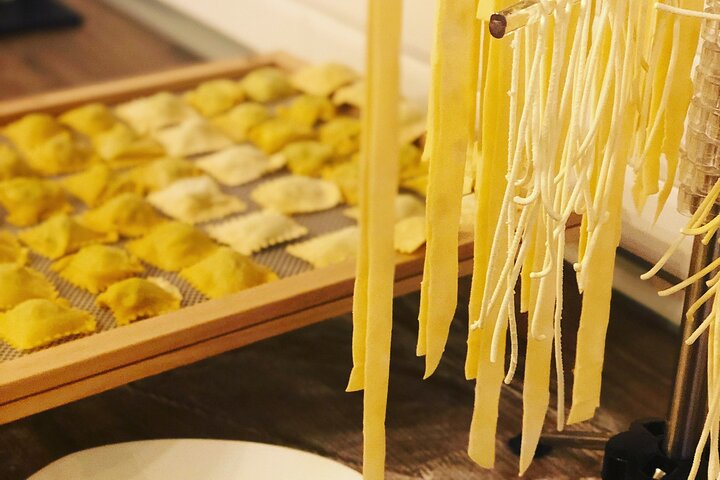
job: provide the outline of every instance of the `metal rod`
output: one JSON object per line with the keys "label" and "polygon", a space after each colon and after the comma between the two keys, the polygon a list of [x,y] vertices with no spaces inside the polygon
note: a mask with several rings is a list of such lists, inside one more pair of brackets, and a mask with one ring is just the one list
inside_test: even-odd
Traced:
{"label": "metal rod", "polygon": [[[685,341],[710,313],[712,302],[708,302],[690,318],[686,317],[685,313],[690,306],[708,290],[704,281],[698,281],[689,287],[685,297],[681,330],[681,345],[668,418],[668,429],[664,447],[670,459],[679,460],[692,458],[701,434],[707,411],[707,372],[708,334],[701,335],[693,345],[687,345]],[[690,275],[698,271],[720,256],[720,247],[716,234],[706,246],[698,236],[694,242],[689,271]]]}
{"label": "metal rod", "polygon": [[517,30],[538,20],[543,11],[541,3],[537,0],[522,0],[491,16],[489,22],[489,30],[492,36],[499,39]]}
{"label": "metal rod", "polygon": [[575,449],[598,450],[603,450],[610,437],[605,434],[590,432],[554,432],[541,435],[540,443],[549,446],[570,448]]}

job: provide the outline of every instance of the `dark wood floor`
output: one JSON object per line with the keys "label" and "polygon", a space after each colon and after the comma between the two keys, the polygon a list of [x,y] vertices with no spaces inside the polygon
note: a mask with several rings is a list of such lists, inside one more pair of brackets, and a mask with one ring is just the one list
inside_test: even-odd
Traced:
{"label": "dark wood floor", "polygon": [[[156,438],[194,437],[251,440],[297,447],[325,455],[357,468],[361,462],[361,396],[343,392],[350,366],[351,319],[342,317],[122,387],[115,390],[0,427],[0,479],[21,479],[59,457],[86,448],[116,442]],[[463,281],[458,314],[442,366],[430,380],[422,381],[422,362],[414,356],[418,295],[409,295],[397,300],[388,422],[388,479],[488,479],[511,478],[517,475],[517,460],[503,444],[519,431],[522,387],[517,381],[505,389],[502,400],[497,469],[492,472],[481,471],[465,455],[472,402],[472,384],[463,380],[462,367],[465,348],[467,281]],[[88,16],[84,28],[74,31],[30,35],[0,40],[0,96],[4,98],[185,64],[198,60],[95,0],[66,0]],[[603,404],[596,419],[579,429],[609,432],[623,430],[633,419],[664,415],[676,353],[676,336],[663,328],[651,315],[621,297],[613,301],[612,318],[607,350]],[[598,476],[601,456],[598,452],[559,450],[533,464],[526,479],[555,478],[575,479]],[[578,317],[578,299],[574,285],[568,284],[566,296],[567,354],[572,357],[572,328]],[[555,409],[548,415],[548,427],[554,422]]]}

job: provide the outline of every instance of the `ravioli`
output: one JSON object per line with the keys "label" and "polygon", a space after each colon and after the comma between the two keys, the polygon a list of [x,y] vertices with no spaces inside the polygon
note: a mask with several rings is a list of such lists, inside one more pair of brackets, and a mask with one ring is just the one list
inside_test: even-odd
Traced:
{"label": "ravioli", "polygon": [[25,152],[35,147],[66,130],[51,116],[43,113],[31,113],[7,125],[3,128],[2,133],[8,138],[21,150]]}
{"label": "ravioli", "polygon": [[363,106],[365,98],[365,87],[363,82],[359,81],[340,88],[332,95],[332,100],[335,105],[341,106],[346,105],[360,109]]}
{"label": "ravioli", "polygon": [[14,263],[22,265],[27,263],[28,253],[27,249],[22,247],[16,237],[8,231],[0,230],[0,264],[5,263]]}
{"label": "ravioli", "polygon": [[198,167],[210,175],[221,184],[229,186],[239,186],[257,179],[284,166],[284,158],[275,158],[271,159],[264,153],[251,145],[238,145],[200,158],[195,162]]}
{"label": "ravioli", "polygon": [[321,142],[333,148],[334,151],[337,156],[347,156],[355,153],[359,151],[361,124],[357,118],[342,116],[329,121],[321,126],[319,130],[319,138]]}
{"label": "ravioli", "polygon": [[275,157],[281,157],[287,165],[288,169],[293,173],[297,175],[314,176],[319,175],[324,167],[335,158],[333,149],[326,144],[311,140],[292,143],[284,147]]}
{"label": "ravioli", "polygon": [[138,189],[134,182],[125,174],[121,174],[104,164],[96,164],[82,172],[63,178],[59,181],[63,188],[71,195],[79,199],[86,205],[90,207],[96,206],[111,198],[126,192],[132,192]]}
{"label": "ravioli", "polygon": [[25,301],[7,312],[0,314],[0,338],[17,350],[29,350],[41,347],[58,340],[72,336],[91,333],[96,330],[96,319],[88,312],[63,305],[56,301],[45,299],[31,299]]}
{"label": "ravioli", "polygon": [[104,292],[97,297],[96,302],[98,306],[109,308],[113,312],[117,324],[123,326],[139,319],[152,317],[178,310],[181,306],[182,296],[179,290],[171,283],[161,277],[151,277],[149,278],[129,278],[113,284]]}
{"label": "ravioli", "polygon": [[356,258],[359,241],[359,229],[355,226],[351,226],[340,230],[316,237],[307,241],[290,245],[285,248],[288,253],[309,263],[315,267],[320,268],[352,259]]}
{"label": "ravioli", "polygon": [[204,153],[208,153],[223,149],[232,145],[233,141],[228,137],[219,129],[206,120],[199,118],[192,118],[176,126],[157,132],[156,137],[165,148],[170,155],[180,157],[185,157]]}
{"label": "ravioli", "polygon": [[8,180],[14,178],[24,176],[30,176],[32,172],[28,166],[23,161],[15,150],[8,145],[0,143],[0,181]]}
{"label": "ravioli", "polygon": [[342,196],[337,186],[331,182],[320,179],[291,175],[263,183],[251,192],[251,198],[262,207],[286,214],[307,213],[325,210],[335,207],[341,202]]}
{"label": "ravioli", "polygon": [[340,88],[357,80],[359,75],[353,70],[345,65],[334,63],[329,63],[321,65],[316,65],[308,66],[299,70],[292,75],[291,81],[293,86],[300,91],[314,95],[327,97]]}
{"label": "ravioli", "polygon": [[116,115],[126,122],[138,133],[142,135],[154,132],[164,127],[174,125],[198,116],[196,111],[177,96],[168,92],[160,92],[151,96],[134,100],[118,105],[115,110]]}
{"label": "ravioli", "polygon": [[241,81],[241,85],[248,98],[256,102],[265,103],[281,99],[286,97],[295,92],[290,82],[285,73],[278,69],[273,67],[263,67],[255,70],[246,75]]}
{"label": "ravioli", "polygon": [[340,190],[346,203],[353,205],[357,205],[359,200],[359,167],[357,161],[350,160],[325,168],[322,173],[323,178],[334,183]]}
{"label": "ravioli", "polygon": [[144,269],[140,261],[121,248],[104,245],[90,245],[80,249],[77,253],[62,258],[54,263],[52,267],[61,277],[74,285],[96,294],[104,290],[113,283],[143,272]]}
{"label": "ravioli", "polygon": [[37,174],[48,176],[74,172],[85,168],[97,159],[93,154],[90,144],[76,138],[68,131],[64,131],[30,148],[25,151],[25,161]]}
{"label": "ravioli", "polygon": [[0,266],[0,310],[6,310],[12,308],[26,300],[36,298],[49,299],[53,299],[57,298],[58,294],[52,283],[41,273],[28,267],[13,263],[2,263]]}
{"label": "ravioli", "polygon": [[418,147],[412,144],[405,144],[400,147],[399,158],[399,182],[421,176],[427,176],[428,172],[428,162],[426,162],[421,160],[422,152]]}
{"label": "ravioli", "polygon": [[228,79],[216,79],[203,82],[194,89],[188,92],[184,96],[185,100],[203,115],[207,117],[213,117],[225,112],[237,104],[243,101],[244,97],[244,92],[239,82]]}
{"label": "ravioli", "polygon": [[55,259],[78,250],[84,246],[96,243],[109,243],[117,240],[117,235],[113,233],[103,233],[95,231],[85,226],[66,214],[59,214],[36,226],[22,231],[18,235],[20,240],[37,253],[51,259]]}
{"label": "ravioli", "polygon": [[226,247],[220,247],[213,253],[197,263],[181,271],[180,276],[187,281],[200,292],[210,298],[218,298],[278,279],[277,275],[268,268],[258,264],[248,257]]}
{"label": "ravioli", "polygon": [[243,142],[248,140],[248,134],[250,129],[270,118],[271,114],[267,106],[254,102],[245,102],[233,108],[229,111],[212,119],[212,123],[225,133],[229,137],[236,142]]}
{"label": "ravioli", "polygon": [[179,180],[162,190],[156,191],[147,197],[148,202],[170,217],[192,224],[215,220],[231,214],[243,211],[247,208],[246,204],[237,197],[223,193],[215,181],[206,176],[201,176]]}
{"label": "ravioli", "polygon": [[396,223],[394,231],[394,248],[399,252],[408,254],[417,251],[426,241],[426,221],[423,214],[418,216],[411,216],[401,219]]}
{"label": "ravioli", "polygon": [[203,232],[190,225],[180,222],[173,221],[161,224],[141,238],[129,242],[125,245],[129,251],[148,263],[167,271],[178,271],[197,262],[213,252],[219,246]]}
{"label": "ravioli", "polygon": [[399,184],[403,188],[412,191],[420,195],[425,196],[427,195],[428,175],[423,175],[416,177],[404,180]]}
{"label": "ravioli", "polygon": [[72,207],[66,200],[63,191],[56,183],[46,180],[31,178],[20,177],[9,180],[0,183],[0,203],[7,212],[5,219],[8,223],[18,226],[29,226],[56,213],[72,211]]}
{"label": "ravioli", "polygon": [[109,130],[117,124],[118,120],[107,106],[101,103],[90,103],[68,111],[63,114],[59,117],[59,122],[82,134],[92,137],[98,134]]}
{"label": "ravioli", "polygon": [[119,123],[109,129],[96,135],[93,139],[93,144],[100,157],[111,165],[119,167],[124,167],[136,165],[163,156],[165,152],[162,146],[153,139],[139,135],[126,125]]}
{"label": "ravioli", "polygon": [[292,99],[289,104],[278,106],[277,111],[279,117],[305,126],[312,127],[322,121],[327,121],[335,117],[335,106],[328,98],[321,96],[304,94]]}
{"label": "ravioli", "polygon": [[280,118],[273,118],[267,120],[252,128],[248,134],[248,139],[262,150],[269,154],[277,152],[287,144],[301,140],[312,138],[313,134],[312,130],[308,127],[295,122]]}
{"label": "ravioli", "polygon": [[143,235],[167,220],[150,204],[146,200],[136,193],[129,192],[120,194],[107,201],[100,206],[83,214],[80,218],[82,224],[95,231],[110,234],[121,235],[127,237],[135,237]]}
{"label": "ravioli", "polygon": [[177,180],[193,176],[201,175],[202,171],[198,168],[193,163],[183,159],[168,157],[155,160],[145,165],[138,166],[127,174],[138,187],[141,193],[145,193],[154,191],[165,188]]}
{"label": "ravioli", "polygon": [[[399,193],[395,198],[395,216],[396,222],[409,217],[423,216],[425,212],[425,203],[419,199],[415,195]],[[355,207],[346,210],[342,213],[348,217],[357,220],[359,217],[359,208]]]}
{"label": "ravioli", "polygon": [[260,211],[231,219],[219,224],[208,226],[207,230],[211,237],[220,242],[228,245],[238,252],[244,255],[249,255],[271,246],[300,238],[308,233],[308,229],[287,216],[271,211]]}

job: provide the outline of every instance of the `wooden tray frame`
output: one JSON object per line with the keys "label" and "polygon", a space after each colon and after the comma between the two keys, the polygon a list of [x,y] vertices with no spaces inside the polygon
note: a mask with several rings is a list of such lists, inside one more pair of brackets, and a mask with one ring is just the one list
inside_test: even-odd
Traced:
{"label": "wooden tray frame", "polygon": [[[286,278],[220,299],[204,302],[172,313],[79,339],[8,361],[0,363],[0,424],[9,422],[233,349],[346,313],[351,310],[355,268],[348,262]],[[292,71],[302,63],[282,52],[245,59],[220,61],[62,91],[48,93],[0,103],[0,125],[31,112],[58,113],[91,101],[114,103],[163,90],[183,90],[207,79],[241,75],[261,65],[274,65]],[[401,295],[419,289],[423,266],[424,251],[413,255],[398,255],[394,294]],[[469,275],[472,270],[473,245],[471,235],[463,231],[459,247],[460,276]]]}

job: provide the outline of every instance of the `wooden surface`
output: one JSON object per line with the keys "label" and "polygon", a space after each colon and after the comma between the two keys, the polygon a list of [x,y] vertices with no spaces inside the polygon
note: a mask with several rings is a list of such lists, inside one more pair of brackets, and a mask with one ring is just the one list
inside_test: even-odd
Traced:
{"label": "wooden surface", "polygon": [[[325,455],[357,468],[361,461],[361,395],[343,393],[350,367],[351,320],[345,316],[270,339],[17,421],[0,427],[0,479],[21,480],[51,461],[75,451],[114,442],[159,438],[188,437],[252,440],[293,446]],[[472,384],[463,380],[462,365],[465,350],[467,282],[462,283],[459,313],[452,329],[447,354],[434,378],[422,382],[423,362],[414,356],[418,297],[415,293],[396,300],[389,416],[389,480],[420,479],[452,480],[514,478],[517,472],[517,459],[501,444],[520,430],[521,386],[517,381],[503,392],[497,470],[488,473],[473,466],[465,454],[472,401]],[[188,63],[192,57],[93,0],[66,0],[87,15],[88,24],[80,31],[30,35],[0,42],[0,96],[9,97]],[[623,298],[614,298],[601,410],[596,420],[582,428],[604,431],[622,430],[635,418],[664,415],[670,388],[670,378],[676,356],[676,336],[658,326],[657,319]],[[560,450],[533,465],[526,479],[558,478],[573,479],[598,475],[600,453]],[[567,275],[565,322],[567,326],[565,342],[568,366],[572,355],[571,325],[578,320],[578,299],[571,281],[573,275]]]}

